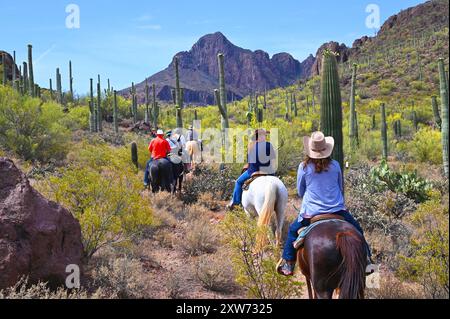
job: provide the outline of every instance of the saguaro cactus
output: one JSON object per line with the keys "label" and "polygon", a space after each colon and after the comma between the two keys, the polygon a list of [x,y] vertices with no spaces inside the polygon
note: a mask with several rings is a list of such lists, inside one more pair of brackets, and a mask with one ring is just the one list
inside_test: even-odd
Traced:
{"label": "saguaro cactus", "polygon": [[229,128],[229,122],[227,108],[227,96],[225,82],[224,61],[224,55],[220,52],[217,57],[218,58],[219,76],[220,101],[220,103],[218,103],[219,107],[222,117],[222,130]]}
{"label": "saguaro cactus", "polygon": [[29,77],[28,88],[30,96],[33,96],[34,98],[34,87],[35,89],[34,82],[34,76],[33,65],[32,50],[32,46],[30,43],[28,46],[28,59]]}
{"label": "saguaro cactus", "polygon": [[439,108],[436,96],[432,96],[432,107],[434,119],[435,124],[438,129],[441,129],[441,126],[442,122],[439,110]]}
{"label": "saguaro cactus", "polygon": [[414,129],[417,133],[418,129],[418,122],[417,115],[416,111],[412,111],[412,120]]}
{"label": "saguaro cactus", "polygon": [[90,120],[90,124],[91,132],[97,132],[97,118],[95,106],[94,101],[93,84],[93,80],[91,77],[90,82],[90,109],[91,113]]}
{"label": "saguaro cactus", "polygon": [[352,147],[357,147],[359,144],[359,138],[357,133],[356,112],[355,100],[356,94],[355,88],[356,84],[356,78],[357,64],[353,64],[352,75],[351,83],[350,102],[350,109],[349,130],[349,135]]}
{"label": "saguaro cactus", "polygon": [[382,147],[383,145],[382,152],[382,158],[386,160],[387,160],[388,154],[387,132],[386,115],[385,104],[383,103],[382,103],[380,109],[381,107],[381,131]]}
{"label": "saguaro cactus", "polygon": [[50,97],[52,99],[54,98],[53,91],[52,83],[52,79],[50,77],[49,81],[49,85]]}
{"label": "saguaro cactus", "polygon": [[23,72],[22,89],[22,94],[27,94],[29,92],[28,89],[28,66],[26,62],[23,62]]}
{"label": "saguaro cactus", "polygon": [[16,65],[16,51],[13,51],[13,63],[12,74],[13,88],[17,90],[18,90],[17,83]]}
{"label": "saguaro cactus", "polygon": [[73,84],[72,67],[72,63],[73,62],[69,61],[69,87],[72,100],[74,96],[73,88]]}
{"label": "saguaro cactus", "polygon": [[180,86],[179,69],[179,62],[177,57],[175,57],[175,62],[174,60],[175,65],[176,85],[176,90],[175,94],[176,100],[176,110],[177,108],[176,115],[176,120],[177,128],[182,128],[183,126],[182,114],[183,102]]}
{"label": "saguaro cactus", "polygon": [[159,106],[157,101],[156,100],[156,85],[154,84],[152,85],[153,101],[153,127],[156,128],[158,127],[159,109]]}
{"label": "saguaro cactus", "polygon": [[298,115],[298,110],[296,98],[295,94],[293,94],[293,101],[294,113],[294,117],[297,117]]}
{"label": "saguaro cactus", "polygon": [[133,163],[136,167],[137,171],[138,169],[138,151],[136,142],[132,142],[131,145],[131,158]]}
{"label": "saguaro cactus", "polygon": [[449,104],[448,87],[447,78],[445,70],[443,58],[440,58],[438,62],[440,83],[441,106],[442,120],[441,130],[442,134],[443,165],[445,176],[449,179],[449,142],[448,138],[449,130]]}
{"label": "saguaro cactus", "polygon": [[114,97],[113,114],[114,130],[116,134],[119,133],[118,124],[118,113],[117,96],[117,91],[114,90]]}
{"label": "saguaro cactus", "polygon": [[321,129],[326,136],[332,136],[335,141],[335,145],[332,157],[339,162],[342,170],[344,169],[343,139],[342,128],[342,102],[340,90],[338,69],[337,65],[336,54],[328,50],[324,52],[322,60],[322,65],[321,98]]}
{"label": "saguaro cactus", "polygon": [[56,81],[57,97],[57,101],[58,103],[62,103],[62,90],[61,77],[59,68],[57,68],[56,71]]}
{"label": "saguaro cactus", "polygon": [[97,123],[98,129],[101,133],[102,131],[102,123],[103,117],[102,113],[101,100],[101,88],[100,79],[100,75],[98,75],[97,92],[97,107],[98,113],[97,117],[98,125]]}
{"label": "saguaro cactus", "polygon": [[149,107],[150,103],[149,96],[149,88],[147,80],[146,79],[145,90],[145,120],[144,118],[145,123],[150,124],[150,112]]}
{"label": "saguaro cactus", "polygon": [[289,121],[289,116],[290,110],[289,103],[288,92],[286,92],[285,99],[285,120],[288,121]]}

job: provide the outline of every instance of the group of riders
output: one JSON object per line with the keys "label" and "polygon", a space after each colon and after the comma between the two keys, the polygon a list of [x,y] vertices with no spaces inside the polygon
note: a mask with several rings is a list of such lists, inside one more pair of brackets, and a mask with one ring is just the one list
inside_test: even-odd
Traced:
{"label": "group of riders", "polygon": [[[311,135],[303,138],[305,158],[299,165],[297,175],[297,192],[302,201],[301,207],[298,217],[290,226],[284,248],[282,258],[276,267],[279,275],[290,276],[294,274],[299,236],[299,230],[311,224],[311,219],[318,215],[331,214],[338,216],[352,225],[364,237],[363,231],[359,223],[348,211],[345,205],[344,196],[343,176],[340,164],[331,158],[334,147],[334,137],[327,137],[321,132],[315,132]],[[256,129],[253,134],[251,143],[248,148],[247,163],[242,174],[236,181],[231,202],[226,206],[227,210],[232,210],[241,205],[244,184],[256,174],[268,168],[276,155],[273,145],[266,139],[270,132],[263,129]],[[180,134],[174,136],[171,131],[164,134],[163,130],[158,130],[155,137],[150,143],[148,148],[151,154],[151,159],[147,165],[144,182],[145,186],[149,186],[149,176],[154,165],[163,162],[168,164],[166,174],[170,174],[172,181],[178,177],[172,172],[177,171],[173,166],[178,164],[170,160],[175,156],[182,156],[183,147],[186,142],[186,138]],[[372,264],[370,246],[365,242],[367,253],[367,265]],[[187,140],[195,140],[193,128],[189,127]],[[276,172],[271,172],[267,175],[274,175]]]}

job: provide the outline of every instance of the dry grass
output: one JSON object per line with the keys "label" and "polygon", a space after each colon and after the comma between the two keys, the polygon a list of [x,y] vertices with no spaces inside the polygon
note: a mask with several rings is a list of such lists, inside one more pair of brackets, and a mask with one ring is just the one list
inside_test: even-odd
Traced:
{"label": "dry grass", "polygon": [[234,290],[236,287],[234,280],[234,274],[232,265],[230,261],[230,255],[223,253],[212,255],[204,255],[199,257],[195,265],[196,277],[200,282],[204,288],[212,291],[228,293]]}
{"label": "dry grass", "polygon": [[422,290],[418,285],[402,282],[391,273],[382,271],[380,274],[380,289],[366,289],[366,298],[371,299],[420,299],[424,298]]}
{"label": "dry grass", "polygon": [[137,298],[146,298],[147,283],[148,279],[139,260],[126,257],[119,257],[121,258],[110,259],[107,263],[100,265],[92,271],[92,275],[93,285],[96,287],[100,287],[105,288],[116,293],[118,297],[122,299]]}
{"label": "dry grass", "polygon": [[219,244],[219,240],[217,232],[214,228],[210,223],[208,219],[204,218],[200,218],[188,222],[185,235],[180,242],[180,246],[185,253],[191,256],[196,256],[200,255],[204,253],[211,253],[215,252]]}

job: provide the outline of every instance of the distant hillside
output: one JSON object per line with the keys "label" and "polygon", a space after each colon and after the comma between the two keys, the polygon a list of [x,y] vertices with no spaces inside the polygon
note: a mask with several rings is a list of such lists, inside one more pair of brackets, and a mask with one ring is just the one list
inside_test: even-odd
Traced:
{"label": "distant hillside", "polygon": [[[212,104],[214,100],[213,92],[218,86],[218,69],[217,54],[222,53],[226,56],[225,67],[225,78],[227,85],[228,99],[239,99],[255,91],[262,91],[278,87],[292,85],[297,79],[307,77],[310,72],[310,64],[308,60],[303,65],[287,53],[279,53],[270,58],[269,54],[261,50],[254,51],[246,50],[234,45],[222,33],[218,32],[203,37],[195,44],[190,51],[181,52],[176,55],[179,60],[181,85],[184,89],[184,101],[188,103],[207,104]],[[172,101],[171,89],[174,87],[175,79],[174,61],[166,69],[146,79],[150,85],[156,83],[157,95],[160,100]],[[144,101],[145,80],[136,86],[139,101]],[[129,88],[119,92],[125,96],[129,96]]]}

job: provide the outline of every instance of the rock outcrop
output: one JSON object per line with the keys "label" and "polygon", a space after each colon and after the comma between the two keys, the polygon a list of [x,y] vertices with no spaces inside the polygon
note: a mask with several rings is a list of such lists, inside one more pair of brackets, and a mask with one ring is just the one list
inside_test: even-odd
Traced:
{"label": "rock outcrop", "polygon": [[19,70],[17,66],[18,65],[14,65],[14,60],[13,58],[8,52],[0,50],[0,66],[1,64],[3,69],[3,63],[2,58],[4,53],[6,57],[5,62],[5,64],[7,73],[7,77],[8,81],[12,81],[13,75],[13,65],[16,69],[16,74],[18,78],[19,74]]}
{"label": "rock outcrop", "polygon": [[23,276],[28,276],[30,284],[39,281],[48,282],[51,287],[64,284],[66,277],[66,266],[76,264],[81,268],[82,264],[83,250],[80,225],[70,212],[59,205],[48,200],[31,187],[26,177],[14,164],[10,159],[0,158],[0,289],[12,286]]}

